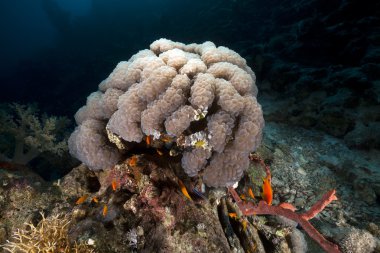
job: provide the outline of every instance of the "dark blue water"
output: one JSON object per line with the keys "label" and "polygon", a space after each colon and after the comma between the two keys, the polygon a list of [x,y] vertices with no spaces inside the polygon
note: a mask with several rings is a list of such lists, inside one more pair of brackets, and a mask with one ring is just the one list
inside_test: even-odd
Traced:
{"label": "dark blue water", "polygon": [[235,15],[231,9],[235,4],[229,1],[214,4],[206,1],[125,1],[113,0],[105,2],[101,1],[69,1],[38,0],[33,2],[27,1],[20,1],[16,4],[12,2],[2,2],[1,28],[2,38],[1,54],[3,58],[0,76],[1,82],[5,89],[1,96],[1,100],[6,101],[35,102],[38,94],[38,103],[46,110],[51,112],[72,115],[83,102],[88,93],[93,90],[100,81],[105,78],[119,61],[128,59],[133,53],[148,47],[151,42],[159,38],[164,37],[188,43],[209,40],[228,46],[233,42],[232,34],[224,30],[223,26],[233,21],[228,16],[232,14],[235,20]]}
{"label": "dark blue water", "polygon": [[[272,1],[268,4],[261,1],[203,1],[197,0],[173,1],[130,1],[112,0],[108,1],[92,0],[77,1],[49,0],[39,0],[33,1],[22,0],[18,1],[2,1],[0,20],[1,38],[0,55],[2,56],[0,76],[0,82],[3,87],[0,97],[1,101],[37,102],[47,111],[71,116],[83,102],[86,96],[114,67],[118,61],[127,59],[138,50],[146,48],[153,41],[162,37],[186,43],[212,41],[218,45],[230,47],[246,57],[252,66],[257,55],[264,53],[272,53],[274,58],[280,57],[286,61],[315,66],[340,65],[358,65],[371,45],[368,40],[368,34],[379,22],[376,14],[378,7],[375,3],[363,5],[356,1],[312,1],[306,4],[301,1]],[[260,79],[265,79],[269,73],[257,73]]]}

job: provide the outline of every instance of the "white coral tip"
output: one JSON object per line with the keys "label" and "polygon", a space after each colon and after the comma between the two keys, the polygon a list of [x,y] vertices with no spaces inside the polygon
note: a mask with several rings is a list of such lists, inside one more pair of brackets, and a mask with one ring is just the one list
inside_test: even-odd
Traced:
{"label": "white coral tip", "polygon": [[89,238],[87,242],[88,245],[95,245],[95,241],[93,239]]}

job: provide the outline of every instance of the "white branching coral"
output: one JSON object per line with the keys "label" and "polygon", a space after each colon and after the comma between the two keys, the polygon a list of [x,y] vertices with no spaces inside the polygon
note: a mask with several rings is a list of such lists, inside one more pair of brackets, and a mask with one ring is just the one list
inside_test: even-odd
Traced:
{"label": "white branching coral", "polygon": [[138,238],[137,229],[135,228],[130,229],[127,233],[128,245],[133,249],[137,249],[138,242]]}
{"label": "white branching coral", "polygon": [[[154,141],[164,135],[174,139],[182,154],[182,167],[189,176],[196,176],[203,169],[203,179],[207,185],[216,187],[232,185],[240,179],[249,164],[248,154],[258,147],[261,141],[264,122],[261,108],[256,99],[257,91],[255,74],[247,65],[245,59],[232,50],[225,47],[217,47],[211,42],[188,45],[164,39],[160,39],[150,44],[150,50],[143,50],[131,57],[129,61],[120,62],[110,76],[101,83],[98,91],[89,96],[87,104],[78,111],[75,117],[79,126],[70,138],[69,145],[71,154],[79,159],[94,170],[104,169],[120,160],[123,152],[115,144],[114,137],[127,143],[134,142],[140,143],[148,136],[153,136]],[[113,136],[111,142],[106,138],[108,130],[108,136]]]}
{"label": "white branching coral", "polygon": [[36,226],[29,223],[25,224],[27,229],[19,229],[13,233],[12,240],[1,246],[5,251],[13,253],[24,252],[40,252],[44,253],[57,252],[67,252],[88,253],[95,252],[94,246],[84,243],[70,243],[68,232],[68,227],[71,221],[70,216],[66,215],[57,215],[46,218],[43,213],[41,213],[42,219]]}
{"label": "white branching coral", "polygon": [[8,156],[4,154],[0,155],[0,159],[20,164],[26,164],[43,152],[51,152],[60,155],[67,150],[67,140],[65,135],[65,131],[69,121],[66,117],[59,117],[42,115],[41,117],[38,117],[38,111],[36,107],[31,105],[22,105],[15,103],[3,108],[0,111],[0,135],[8,135],[14,137],[14,149],[13,156]]}

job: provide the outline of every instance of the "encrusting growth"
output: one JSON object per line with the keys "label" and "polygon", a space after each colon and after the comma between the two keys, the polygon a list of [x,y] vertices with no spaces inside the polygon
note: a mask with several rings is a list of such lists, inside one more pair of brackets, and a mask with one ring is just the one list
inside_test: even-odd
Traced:
{"label": "encrusting growth", "polygon": [[[120,62],[110,76],[99,85],[99,90],[90,95],[85,106],[76,113],[75,118],[78,126],[69,139],[70,153],[94,170],[106,169],[118,163],[133,143],[142,143],[148,136],[152,138],[153,146],[161,145],[160,149],[171,149],[169,154],[182,153],[182,167],[189,176],[203,175],[204,183],[212,187],[229,186],[239,181],[249,164],[249,154],[257,149],[261,141],[264,122],[261,107],[256,100],[257,90],[254,73],[247,65],[245,59],[235,52],[225,47],[217,47],[211,42],[187,45],[165,39],[160,39],[150,44],[150,50],[142,50],[126,61]],[[169,137],[171,142],[164,141],[162,137]],[[172,152],[173,148],[180,152]]]}

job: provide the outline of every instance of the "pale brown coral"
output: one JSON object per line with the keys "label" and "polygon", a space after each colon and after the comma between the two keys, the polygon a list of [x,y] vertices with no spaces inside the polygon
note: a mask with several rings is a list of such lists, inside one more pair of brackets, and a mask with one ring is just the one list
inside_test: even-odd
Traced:
{"label": "pale brown coral", "polygon": [[185,106],[182,106],[171,115],[165,120],[165,128],[168,134],[174,136],[180,136],[190,125],[192,121],[194,121],[195,115],[196,117],[196,112],[194,108],[188,105],[183,105]]}
{"label": "pale brown coral", "polygon": [[122,90],[126,90],[128,88],[127,86],[126,77],[125,73],[127,72],[129,66],[129,62],[125,61],[123,61],[119,63],[107,79],[104,80],[99,86],[99,90],[103,91],[103,92],[109,88],[114,88]]}
{"label": "pale brown coral", "polygon": [[77,127],[68,140],[68,144],[70,148],[70,153],[76,156],[80,160],[88,166],[95,170],[105,169],[114,165],[120,160],[121,156],[117,148],[107,144],[108,141],[106,136],[105,129],[105,123],[94,119],[90,119],[85,121],[78,127]]}
{"label": "pale brown coral", "polygon": [[236,116],[237,115],[242,111],[244,107],[244,103],[243,98],[229,82],[223,79],[216,79],[216,94],[217,102],[221,109],[231,114]]}
{"label": "pale brown coral", "polygon": [[202,169],[204,168],[207,163],[207,159],[209,159],[211,155],[211,151],[207,149],[201,148],[195,148],[190,151],[187,151],[183,153],[182,163],[185,173],[191,177],[197,176],[198,172]]}
{"label": "pale brown coral", "polygon": [[249,164],[248,153],[246,152],[240,152],[235,150],[230,147],[226,147],[222,153],[214,153],[211,159],[210,165],[205,168],[203,177],[205,185],[216,187],[227,186],[231,186],[240,180],[243,175],[244,171],[248,168]]}
{"label": "pale brown coral", "polygon": [[244,70],[235,65],[228,62],[219,62],[212,65],[207,71],[207,72],[211,74],[216,78],[222,78],[230,82],[232,85],[240,95],[244,95],[252,93],[253,85],[253,80],[250,74]]}
{"label": "pale brown coral", "polygon": [[141,127],[143,132],[147,135],[153,135],[157,132],[161,132],[164,131],[162,122],[168,117],[183,104],[185,103],[188,95],[188,91],[190,87],[190,79],[185,75],[177,75],[173,80],[171,86],[156,100],[147,106],[147,109],[144,110],[141,115]]}
{"label": "pale brown coral", "polygon": [[90,118],[93,119],[104,120],[109,119],[112,115],[117,109],[117,105],[119,97],[124,93],[122,90],[115,89],[113,88],[109,88],[103,93],[99,91],[91,93],[88,97],[86,105],[79,109],[75,116],[76,124],[80,124],[84,121]]}
{"label": "pale brown coral", "polygon": [[223,152],[225,146],[229,140],[229,138],[232,138],[232,131],[235,124],[235,118],[228,113],[222,110],[208,117],[208,122],[207,126],[210,134],[210,144],[213,148],[213,150],[219,153]]}
{"label": "pale brown coral", "polygon": [[146,102],[141,99],[138,95],[138,87],[136,83],[124,94],[119,98],[118,107],[119,109],[113,114],[108,122],[107,127],[109,130],[118,135],[125,140],[131,142],[139,142],[142,140],[143,136],[142,132],[139,126],[141,120],[140,116],[142,112],[146,106]]}
{"label": "pale brown coral", "polygon": [[206,63],[207,67],[215,63],[226,62],[231,63],[239,67],[243,68],[246,66],[246,62],[244,58],[242,58],[239,54],[228,48],[222,46],[217,48],[213,48],[212,46],[208,46],[207,50],[203,51],[201,56],[202,60]]}
{"label": "pale brown coral", "polygon": [[199,73],[196,77],[194,81],[194,83],[191,88],[191,95],[190,99],[189,99],[192,105],[196,108],[209,108],[214,100],[215,92],[215,83],[216,81],[213,75],[209,74]]}
{"label": "pale brown coral", "polygon": [[[163,135],[168,135],[176,141],[178,146],[183,151],[182,165],[189,176],[194,176],[204,168],[205,182],[211,186],[221,186],[230,185],[239,180],[248,165],[248,154],[256,149],[260,143],[264,122],[260,105],[256,101],[257,88],[255,84],[255,75],[240,55],[227,47],[217,47],[211,42],[187,45],[162,38],[152,43],[149,50],[143,50],[131,57],[129,61],[120,63],[113,72],[100,86],[98,91],[89,98],[85,109],[80,110],[76,117],[79,124],[89,119],[108,120],[107,124],[108,136],[128,142],[141,142],[145,136],[152,135],[156,139]],[[72,153],[93,168],[99,168],[105,165],[98,157],[96,162],[91,162],[93,155],[80,153],[75,147],[76,139],[83,144],[86,138],[94,145],[94,139],[84,132],[76,132],[70,146],[74,146]],[[101,149],[92,148],[101,156],[114,157],[101,150],[112,150],[115,146],[102,140]],[[107,95],[108,89],[115,89],[112,95]],[[107,105],[106,98],[109,98],[110,107]],[[188,140],[182,144],[180,139]],[[118,99],[116,110],[114,103]]]}

